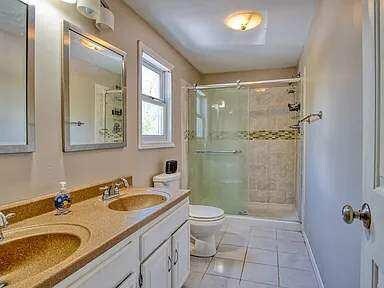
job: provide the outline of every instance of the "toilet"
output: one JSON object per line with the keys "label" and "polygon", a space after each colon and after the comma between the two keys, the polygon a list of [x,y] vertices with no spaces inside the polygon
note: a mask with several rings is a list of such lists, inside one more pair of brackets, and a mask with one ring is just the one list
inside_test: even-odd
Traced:
{"label": "toilet", "polygon": [[[196,205],[190,205],[190,214],[191,244],[191,255],[201,257],[210,257],[216,255],[216,236],[217,234],[225,223],[225,217],[224,212],[222,209],[210,206]],[[180,173],[176,173],[172,174],[161,174],[154,177],[153,180],[155,188],[166,188],[171,194],[179,189],[180,185]]]}

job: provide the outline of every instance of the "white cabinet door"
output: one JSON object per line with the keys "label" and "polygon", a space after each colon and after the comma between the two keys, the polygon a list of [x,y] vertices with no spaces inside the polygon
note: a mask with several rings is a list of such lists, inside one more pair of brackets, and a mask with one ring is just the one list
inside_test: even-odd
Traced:
{"label": "white cabinet door", "polygon": [[172,239],[172,247],[173,263],[172,284],[172,288],[178,288],[182,287],[188,276],[190,271],[190,227],[189,220],[173,234]]}
{"label": "white cabinet door", "polygon": [[169,239],[159,247],[141,266],[142,288],[170,288],[172,283],[172,279],[171,275],[172,271],[172,257],[171,240]]}
{"label": "white cabinet door", "polygon": [[[128,287],[130,288],[136,286],[128,286],[128,284],[135,280],[137,281],[140,263],[139,260],[139,242],[137,238],[133,240],[124,240],[100,256],[90,263],[55,286],[55,288],[113,288],[120,287],[124,288]],[[123,284],[126,286],[121,286]]]}
{"label": "white cabinet door", "polygon": [[137,277],[136,273],[131,273],[127,278],[123,280],[123,282],[119,284],[117,288],[137,288]]}

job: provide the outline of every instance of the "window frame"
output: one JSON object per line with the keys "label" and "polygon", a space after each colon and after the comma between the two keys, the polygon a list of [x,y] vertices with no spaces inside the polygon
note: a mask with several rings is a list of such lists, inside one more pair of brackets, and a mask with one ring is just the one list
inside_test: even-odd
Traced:
{"label": "window frame", "polygon": [[[138,149],[147,149],[170,148],[175,147],[173,140],[172,102],[173,88],[172,77],[174,66],[160,56],[141,41],[138,41]],[[164,108],[163,126],[164,134],[162,135],[143,135],[142,126],[143,126],[142,115],[143,102],[149,103]],[[142,65],[160,75],[160,98],[153,97],[142,93]]]}

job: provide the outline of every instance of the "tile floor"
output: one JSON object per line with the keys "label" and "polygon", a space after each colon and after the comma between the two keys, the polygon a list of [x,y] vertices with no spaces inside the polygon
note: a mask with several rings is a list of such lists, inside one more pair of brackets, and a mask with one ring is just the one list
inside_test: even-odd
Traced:
{"label": "tile floor", "polygon": [[304,288],[318,288],[315,276],[301,232],[286,230],[283,224],[276,227],[267,223],[258,223],[235,221],[228,221],[218,236],[218,251],[214,258],[203,258],[191,257],[191,275],[183,287],[188,288]]}

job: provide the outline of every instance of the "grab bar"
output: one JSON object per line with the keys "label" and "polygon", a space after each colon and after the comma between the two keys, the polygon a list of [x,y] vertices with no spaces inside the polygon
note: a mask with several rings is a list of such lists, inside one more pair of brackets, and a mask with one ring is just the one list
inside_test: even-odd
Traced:
{"label": "grab bar", "polygon": [[240,150],[197,150],[194,152],[201,154],[238,154],[243,152]]}

